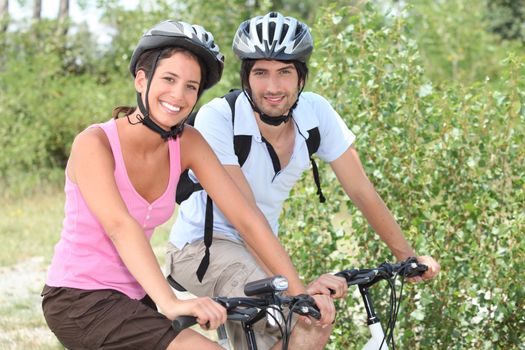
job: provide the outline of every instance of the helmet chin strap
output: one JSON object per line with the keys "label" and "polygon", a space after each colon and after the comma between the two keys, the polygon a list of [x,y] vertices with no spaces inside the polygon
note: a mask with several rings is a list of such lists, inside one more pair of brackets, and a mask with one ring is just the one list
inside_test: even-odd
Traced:
{"label": "helmet chin strap", "polygon": [[251,97],[251,93],[252,92],[248,93],[243,84],[242,89],[243,87],[243,92],[247,98],[252,108],[255,112],[259,114],[261,121],[269,125],[276,126],[280,125],[280,124],[288,122],[292,117],[293,111],[296,107],[298,103],[299,97],[304,87],[301,88],[298,94],[295,102],[290,108],[286,115],[277,116],[270,116],[264,113],[256,106]]}
{"label": "helmet chin strap", "polygon": [[[139,122],[140,122],[151,130],[159,134],[165,142],[171,138],[175,140],[178,135],[182,133],[185,124],[185,120],[174,126],[168,131],[163,129],[150,118],[148,110],[149,108],[145,107],[142,101],[141,94],[137,92],[137,103],[142,116],[139,116]],[[148,91],[146,93],[146,100],[147,102]]]}
{"label": "helmet chin strap", "polygon": [[156,68],[160,55],[160,51],[156,56],[152,70],[153,73],[148,81],[147,86],[145,97],[146,103],[145,107],[142,101],[141,93],[137,92],[137,104],[142,116],[138,116],[139,122],[140,122],[151,130],[159,134],[165,142],[171,138],[175,140],[179,134],[181,134],[184,128],[185,120],[174,126],[168,131],[163,129],[150,118],[148,97],[151,84]]}

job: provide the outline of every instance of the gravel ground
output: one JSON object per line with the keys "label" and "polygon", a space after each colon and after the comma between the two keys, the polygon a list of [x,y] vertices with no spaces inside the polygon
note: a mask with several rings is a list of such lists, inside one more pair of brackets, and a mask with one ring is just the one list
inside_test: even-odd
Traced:
{"label": "gravel ground", "polygon": [[0,302],[1,304],[24,300],[29,298],[40,299],[39,294],[35,295],[35,291],[42,288],[47,268],[42,257],[34,257],[16,265],[7,267],[0,267],[0,279],[2,282],[0,285]]}
{"label": "gravel ground", "polygon": [[47,266],[42,257],[35,257],[10,267],[0,267],[0,313],[0,323],[4,329],[0,333],[0,349],[27,349],[29,345],[33,349],[57,349],[57,340],[50,330],[45,326],[40,305],[41,300],[40,294],[45,278]]}

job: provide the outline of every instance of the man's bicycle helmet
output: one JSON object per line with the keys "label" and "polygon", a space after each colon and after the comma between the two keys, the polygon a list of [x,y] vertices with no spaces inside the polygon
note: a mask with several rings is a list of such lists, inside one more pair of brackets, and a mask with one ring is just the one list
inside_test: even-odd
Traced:
{"label": "man's bicycle helmet", "polygon": [[201,26],[197,25],[192,25],[181,21],[167,20],[156,25],[150,29],[143,35],[133,53],[130,63],[130,71],[134,77],[136,73],[136,65],[141,54],[148,50],[155,49],[161,49],[167,47],[181,47],[187,49],[201,59],[206,66],[207,74],[204,89],[208,89],[219,81],[221,77],[224,65],[224,56],[219,50],[218,46],[214,41],[213,35]]}
{"label": "man's bicycle helmet", "polygon": [[277,12],[271,12],[263,16],[258,16],[244,22],[239,27],[235,35],[233,42],[233,51],[241,60],[248,59],[268,59],[288,61],[294,60],[305,63],[307,62],[313,50],[313,40],[309,30],[308,26],[292,17],[286,17]]}
{"label": "man's bicycle helmet", "polygon": [[[299,64],[304,66],[307,72],[306,64],[313,50],[313,40],[307,25],[292,17],[286,17],[277,12],[271,12],[263,16],[257,16],[241,23],[235,35],[232,46],[233,50],[237,57],[243,60],[257,60],[262,59],[266,60],[293,61],[295,65]],[[265,123],[275,126],[289,121],[298,102],[299,96],[302,91],[304,84],[302,86],[295,102],[286,115],[278,116],[269,116],[262,112],[255,104],[251,96],[251,92],[246,89],[244,80],[241,75],[241,83],[243,86],[243,91],[251,105],[253,110],[258,113],[261,120]]]}

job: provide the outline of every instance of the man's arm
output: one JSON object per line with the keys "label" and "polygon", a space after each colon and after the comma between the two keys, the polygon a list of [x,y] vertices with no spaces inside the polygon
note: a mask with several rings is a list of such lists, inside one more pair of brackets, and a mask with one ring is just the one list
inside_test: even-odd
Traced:
{"label": "man's arm", "polygon": [[[409,257],[417,255],[403,235],[400,227],[366,175],[357,152],[353,146],[350,146],[344,153],[330,164],[343,188],[353,202],[359,209],[367,219],[369,223],[387,245],[398,260],[404,260]],[[422,256],[417,259],[422,263],[428,265],[429,269],[422,278],[426,279],[432,278],[438,273],[440,268],[438,263],[430,257]]]}
{"label": "man's arm", "polygon": [[353,202],[367,219],[369,223],[387,245],[398,260],[403,260],[411,256],[415,256],[415,252],[402,234],[400,226],[397,223],[381,198],[377,193],[373,185],[365,173],[356,150],[352,145],[343,154],[330,164],[343,188]]}

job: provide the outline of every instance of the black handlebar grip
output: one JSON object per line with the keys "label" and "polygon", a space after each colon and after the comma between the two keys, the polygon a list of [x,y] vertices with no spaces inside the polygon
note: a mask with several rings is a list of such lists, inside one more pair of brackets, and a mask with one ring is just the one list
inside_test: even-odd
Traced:
{"label": "black handlebar grip", "polygon": [[193,316],[180,316],[173,320],[172,323],[172,328],[178,333],[185,329],[194,325],[197,323],[197,318]]}
{"label": "black handlebar grip", "polygon": [[428,268],[426,265],[422,264],[417,264],[417,266],[408,268],[404,274],[404,276],[409,278],[423,275],[428,269]]}
{"label": "black handlebar grip", "polygon": [[321,318],[321,314],[317,307],[311,306],[308,307],[308,312],[310,316],[318,320]]}

